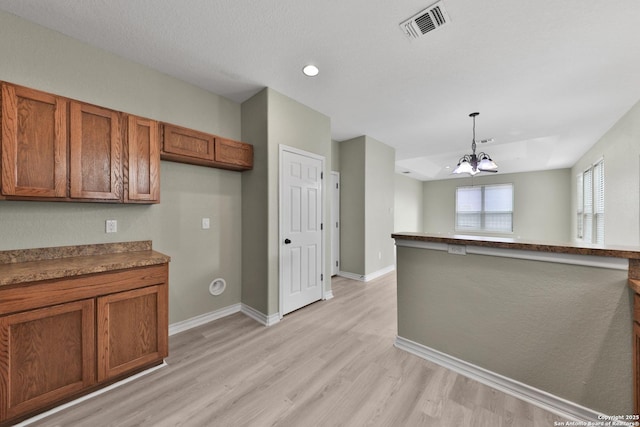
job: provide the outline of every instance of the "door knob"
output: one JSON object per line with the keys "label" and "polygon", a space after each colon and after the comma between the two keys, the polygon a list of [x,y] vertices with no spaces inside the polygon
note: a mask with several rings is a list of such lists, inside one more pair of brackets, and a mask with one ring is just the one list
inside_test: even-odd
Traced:
{"label": "door knob", "polygon": [[291,240],[287,238],[284,240],[285,245],[286,244],[290,244],[291,242]]}

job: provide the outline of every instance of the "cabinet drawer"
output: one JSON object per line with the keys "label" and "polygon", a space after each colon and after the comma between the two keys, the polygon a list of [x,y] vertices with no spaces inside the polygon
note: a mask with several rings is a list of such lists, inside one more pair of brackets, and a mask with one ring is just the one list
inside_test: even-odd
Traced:
{"label": "cabinet drawer", "polygon": [[7,314],[63,303],[72,300],[78,300],[153,285],[166,283],[168,279],[168,264],[162,264],[153,266],[141,267],[62,279],[54,279],[46,281],[33,282],[17,286],[8,286],[0,288],[0,316]]}
{"label": "cabinet drawer", "polygon": [[188,129],[172,125],[163,124],[163,151],[167,153],[213,161],[214,159],[214,136]]}

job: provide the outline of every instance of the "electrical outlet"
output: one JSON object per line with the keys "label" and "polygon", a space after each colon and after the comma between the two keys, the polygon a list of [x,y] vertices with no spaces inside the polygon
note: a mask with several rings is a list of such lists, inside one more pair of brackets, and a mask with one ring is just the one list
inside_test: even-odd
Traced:
{"label": "electrical outlet", "polygon": [[116,233],[117,231],[117,220],[106,220],[105,225],[105,232],[108,233]]}
{"label": "electrical outlet", "polygon": [[209,229],[210,227],[210,218],[202,218],[202,229]]}
{"label": "electrical outlet", "polygon": [[449,244],[448,247],[448,254],[466,255],[466,246],[464,245]]}

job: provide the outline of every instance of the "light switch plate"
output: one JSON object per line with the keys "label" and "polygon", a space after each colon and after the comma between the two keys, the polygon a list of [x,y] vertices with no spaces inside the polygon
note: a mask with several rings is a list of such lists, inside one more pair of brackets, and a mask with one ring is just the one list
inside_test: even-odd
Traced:
{"label": "light switch plate", "polygon": [[106,233],[116,233],[117,231],[117,220],[106,220],[105,224],[105,229]]}
{"label": "light switch plate", "polygon": [[210,227],[210,218],[202,218],[202,229],[209,229]]}

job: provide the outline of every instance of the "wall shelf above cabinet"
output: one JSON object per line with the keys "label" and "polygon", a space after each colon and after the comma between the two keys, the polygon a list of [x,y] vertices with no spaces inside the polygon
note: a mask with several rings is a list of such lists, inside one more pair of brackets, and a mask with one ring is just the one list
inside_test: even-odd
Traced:
{"label": "wall shelf above cabinet", "polygon": [[161,159],[169,161],[191,164],[237,171],[249,170],[253,168],[253,145],[220,137],[170,124],[162,123],[162,144]]}

